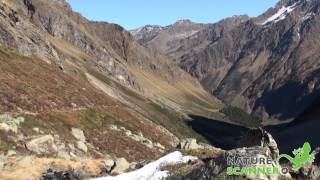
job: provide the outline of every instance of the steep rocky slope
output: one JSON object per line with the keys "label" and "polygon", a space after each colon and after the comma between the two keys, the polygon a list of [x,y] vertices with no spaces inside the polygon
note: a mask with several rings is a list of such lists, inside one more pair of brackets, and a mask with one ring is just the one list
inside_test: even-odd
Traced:
{"label": "steep rocky slope", "polygon": [[165,52],[173,58],[183,69],[199,79],[204,88],[227,103],[240,107],[262,120],[264,124],[271,124],[289,121],[298,117],[319,95],[319,67],[318,54],[319,44],[316,34],[319,34],[319,1],[313,0],[281,0],[278,4],[257,18],[233,17],[209,26],[190,37],[181,40],[173,52]]}
{"label": "steep rocky slope", "polygon": [[209,25],[203,24],[195,23],[189,20],[179,20],[173,24],[165,27],[148,25],[134,30],[130,31],[131,33],[140,44],[156,52],[166,53],[167,54],[173,51],[180,46],[180,41],[193,35],[207,27]]}
{"label": "steep rocky slope", "polygon": [[[62,72],[73,75],[78,74],[89,74],[93,71],[106,77],[112,79],[129,88],[151,98],[155,98],[155,93],[160,96],[159,92],[153,92],[155,88],[150,88],[147,86],[153,86],[154,78],[158,79],[160,84],[170,87],[177,93],[194,96],[201,101],[205,102],[209,99],[214,100],[201,89],[197,82],[161,55],[151,53],[146,49],[137,44],[133,39],[131,35],[120,26],[101,22],[90,22],[78,14],[73,12],[67,3],[63,1],[49,1],[47,2],[34,0],[33,3],[36,9],[35,13],[31,19],[27,16],[27,9],[22,1],[13,2],[9,1],[4,1],[4,16],[2,19],[2,42],[8,47],[16,49],[23,55],[35,55],[48,62],[55,64],[61,68]],[[170,99],[169,94],[163,90],[162,98],[173,103],[181,103],[186,99],[176,100]],[[172,87],[174,82],[180,82],[190,86],[189,92],[186,92],[178,86]],[[166,88],[159,85],[158,89]]]}
{"label": "steep rocky slope", "polygon": [[[71,7],[63,0],[41,1],[43,0],[21,1],[2,0],[0,4],[0,121],[0,172],[3,168],[13,173],[0,174],[0,178],[12,175],[23,177],[27,177],[31,169],[18,172],[11,171],[9,164],[3,164],[3,157],[19,161],[26,155],[48,157],[54,159],[41,159],[37,167],[37,174],[56,163],[63,165],[57,158],[77,161],[86,158],[98,158],[104,160],[116,159],[122,157],[131,162],[143,160],[150,160],[160,156],[168,150],[176,146],[180,138],[193,137],[206,141],[203,137],[191,129],[187,124],[189,120],[188,114],[212,117],[219,115],[218,110],[223,107],[222,103],[213,97],[203,89],[198,81],[186,73],[166,57],[160,54],[152,52],[135,41],[131,34],[118,25],[101,22],[93,22],[72,11]],[[102,165],[93,160],[96,167]],[[76,165],[68,161],[71,166]]]}

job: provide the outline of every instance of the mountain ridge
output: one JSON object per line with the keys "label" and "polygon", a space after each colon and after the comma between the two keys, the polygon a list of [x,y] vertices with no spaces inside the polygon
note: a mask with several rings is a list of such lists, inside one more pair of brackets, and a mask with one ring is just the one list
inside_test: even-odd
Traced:
{"label": "mountain ridge", "polygon": [[[280,1],[274,6],[258,17],[250,18],[243,16],[230,18],[228,23],[223,24],[223,20],[205,28],[193,36],[184,39],[176,43],[176,47],[170,52],[166,51],[161,52],[169,56],[183,69],[190,74],[198,79],[206,90],[228,104],[240,107],[258,118],[266,124],[281,123],[290,121],[298,117],[311,103],[313,98],[317,96],[318,92],[317,87],[316,74],[317,63],[313,60],[312,56],[317,57],[317,43],[312,43],[311,34],[316,32],[318,28],[317,21],[319,14],[319,1],[297,0]],[[283,93],[287,93],[290,88],[294,88],[291,94],[292,101],[286,98]],[[306,51],[304,46],[308,47],[310,57],[301,56]],[[300,97],[301,93],[306,94],[305,98]],[[307,87],[313,87],[310,93]],[[306,65],[314,64],[314,68]],[[303,79],[309,79],[309,84]],[[293,60],[300,56],[300,60]],[[300,66],[297,64],[304,64],[305,67]],[[281,72],[281,76],[274,75]],[[298,99],[305,99],[302,103]],[[152,49],[155,47],[148,47]]]}

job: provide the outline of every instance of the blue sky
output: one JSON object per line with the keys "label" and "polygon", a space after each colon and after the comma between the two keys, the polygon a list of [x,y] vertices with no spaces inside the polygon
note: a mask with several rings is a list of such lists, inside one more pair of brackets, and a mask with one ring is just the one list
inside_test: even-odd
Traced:
{"label": "blue sky", "polygon": [[195,22],[208,23],[212,23],[224,18],[234,15],[247,14],[250,16],[257,16],[276,4],[277,0],[67,0],[75,11],[80,12],[82,15],[91,20],[104,21],[118,24],[129,30],[140,27],[144,25],[151,24],[161,25],[163,26],[171,24],[180,19],[190,19]]}

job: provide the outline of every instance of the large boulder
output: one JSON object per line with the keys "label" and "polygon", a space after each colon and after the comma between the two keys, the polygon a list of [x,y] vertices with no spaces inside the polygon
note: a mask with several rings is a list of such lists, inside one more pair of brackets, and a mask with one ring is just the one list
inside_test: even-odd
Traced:
{"label": "large boulder", "polygon": [[54,153],[57,151],[57,147],[54,142],[54,139],[52,135],[44,135],[46,136],[41,136],[37,138],[33,139],[30,141],[26,143],[26,147],[28,150],[40,155],[41,154],[49,154]]}
{"label": "large boulder", "polygon": [[76,139],[82,142],[86,142],[86,138],[84,134],[83,130],[76,128],[72,128],[71,133]]}
{"label": "large boulder", "polygon": [[18,128],[20,124],[24,122],[24,118],[22,117],[13,118],[10,114],[3,114],[1,115],[0,116],[0,130],[7,132],[19,133],[18,132]]}
{"label": "large boulder", "polygon": [[16,133],[18,132],[18,126],[16,124],[12,123],[0,123],[0,130],[7,132],[11,132]]}
{"label": "large boulder", "polygon": [[70,160],[71,158],[70,154],[67,152],[63,150],[59,151],[58,150],[57,157],[57,158],[66,160]]}
{"label": "large boulder", "polygon": [[88,152],[88,148],[84,142],[80,141],[78,141],[77,144],[77,148],[81,150],[86,153]]}
{"label": "large boulder", "polygon": [[112,169],[112,174],[121,174],[123,173],[130,168],[130,163],[124,158],[118,158],[115,163],[115,166],[113,170]]}
{"label": "large boulder", "polygon": [[106,159],[104,162],[104,166],[102,172],[102,173],[106,173],[107,174],[111,173],[112,170],[115,166],[115,162],[111,159]]}
{"label": "large boulder", "polygon": [[196,139],[190,138],[182,140],[181,141],[179,145],[179,149],[180,148],[183,150],[193,150],[202,149],[203,147],[197,143]]}

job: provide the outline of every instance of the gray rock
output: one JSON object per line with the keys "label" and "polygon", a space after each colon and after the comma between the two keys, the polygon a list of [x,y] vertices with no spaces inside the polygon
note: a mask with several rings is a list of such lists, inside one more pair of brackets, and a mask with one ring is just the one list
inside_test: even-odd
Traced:
{"label": "gray rock", "polygon": [[16,117],[18,118],[13,118],[13,120],[15,123],[15,124],[19,125],[25,121],[24,117]]}
{"label": "gray rock", "polygon": [[77,148],[81,150],[86,153],[88,152],[88,149],[85,143],[81,141],[77,141]]}
{"label": "gray rock", "polygon": [[86,139],[84,133],[81,129],[76,128],[72,128],[71,132],[74,137],[78,140],[82,142],[86,142]]}
{"label": "gray rock", "polygon": [[165,150],[165,147],[161,144],[157,142],[158,143],[154,143],[154,146],[162,150]]}
{"label": "gray rock", "polygon": [[69,147],[71,151],[75,151],[75,148],[73,144],[68,144],[67,146]]}
{"label": "gray rock", "polygon": [[22,123],[24,122],[24,118],[22,117],[13,118],[10,114],[3,114],[1,115],[0,116],[0,130],[7,132],[12,132],[16,134],[17,132],[18,134],[18,126]]}
{"label": "gray rock", "polygon": [[58,169],[49,168],[42,174],[42,178],[40,179],[47,180],[77,180],[88,179],[88,177],[84,171],[83,170],[75,169],[74,171],[74,169],[66,171]]}
{"label": "gray rock", "polygon": [[149,148],[152,149],[154,148],[152,141],[151,141],[148,139],[144,139],[141,141],[142,143],[143,144]]}
{"label": "gray rock", "polygon": [[115,166],[115,162],[113,160],[109,159],[108,159],[104,161],[104,168],[106,173],[110,173]]}
{"label": "gray rock", "polygon": [[12,132],[16,134],[18,131],[18,126],[15,124],[11,122],[5,122],[7,123],[2,122],[4,123],[0,123],[0,130],[7,132]]}
{"label": "gray rock", "polygon": [[64,151],[58,151],[57,155],[57,159],[58,158],[66,160],[70,160],[71,158],[70,154],[68,152]]}
{"label": "gray rock", "polygon": [[115,166],[113,170],[112,169],[112,174],[121,174],[123,173],[130,168],[130,163],[124,158],[118,158],[115,163]]}
{"label": "gray rock", "polygon": [[78,159],[78,156],[72,152],[68,153],[70,154],[71,159],[76,160]]}
{"label": "gray rock", "polygon": [[33,130],[34,132],[39,133],[40,131],[40,129],[36,127],[34,127]]}
{"label": "gray rock", "polygon": [[197,139],[189,138],[187,139],[185,139],[180,142],[179,147],[184,150],[191,150],[202,149],[203,147],[198,144],[196,140]]}
{"label": "gray rock", "polygon": [[13,117],[9,114],[4,114],[0,115],[0,121],[3,122],[8,122],[13,121]]}
{"label": "gray rock", "polygon": [[28,142],[27,142],[26,146],[28,150],[33,152],[37,154],[46,154],[55,153],[57,150],[57,148],[54,142],[54,139],[52,135],[44,135],[46,136],[41,136],[32,140]]}

